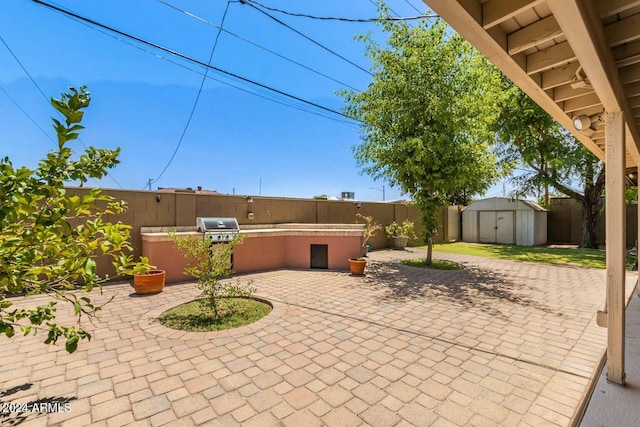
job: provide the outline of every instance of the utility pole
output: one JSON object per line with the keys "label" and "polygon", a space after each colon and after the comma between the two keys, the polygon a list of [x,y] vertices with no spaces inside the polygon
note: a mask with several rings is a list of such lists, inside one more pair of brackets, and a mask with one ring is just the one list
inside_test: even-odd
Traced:
{"label": "utility pole", "polygon": [[149,192],[150,190],[151,192],[152,186],[151,188],[153,181],[153,179],[151,178],[148,179],[148,184],[147,184]]}
{"label": "utility pole", "polygon": [[385,191],[385,186],[383,185],[381,189],[379,188],[374,187],[370,187],[370,189],[373,189],[378,191],[382,191],[382,197],[384,202],[386,200]]}

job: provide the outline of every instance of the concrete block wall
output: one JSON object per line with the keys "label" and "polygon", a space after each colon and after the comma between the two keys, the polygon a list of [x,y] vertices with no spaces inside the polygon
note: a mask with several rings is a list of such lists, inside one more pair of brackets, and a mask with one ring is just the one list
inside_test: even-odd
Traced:
{"label": "concrete block wall", "polygon": [[[283,198],[252,196],[252,202],[248,201],[247,196],[225,195],[194,191],[156,191],[116,190],[108,189],[103,192],[119,200],[124,200],[128,205],[128,212],[118,216],[107,217],[106,220],[113,222],[119,221],[132,226],[131,233],[134,256],[136,260],[142,253],[142,241],[139,228],[147,226],[195,226],[195,217],[236,217],[240,225],[253,224],[306,223],[350,224],[363,221],[356,216],[357,212],[372,217],[381,225],[389,225],[392,221],[401,222],[406,219],[414,220],[416,227],[416,234],[420,237],[422,232],[419,211],[414,205],[398,203],[366,202],[359,202],[343,200],[326,200]],[[448,221],[459,221],[459,209],[457,217],[443,210],[440,219],[441,226],[436,241],[441,242],[449,229]],[[375,248],[389,247],[391,243],[382,228],[369,243]],[[111,261],[105,258],[98,260],[99,271],[113,275]],[[86,188],[68,187],[67,193],[83,195],[90,190]],[[249,219],[249,212],[253,213],[253,219]]]}
{"label": "concrete block wall", "polygon": [[[553,198],[551,201],[547,219],[547,239],[549,243],[576,244],[580,244],[581,234],[581,225],[582,213],[580,205],[574,200],[569,198]],[[626,246],[629,248],[633,247],[637,238],[637,226],[638,204],[630,204],[626,206]],[[604,247],[605,241],[605,213],[603,208],[599,215],[596,227],[596,236],[598,245]]]}

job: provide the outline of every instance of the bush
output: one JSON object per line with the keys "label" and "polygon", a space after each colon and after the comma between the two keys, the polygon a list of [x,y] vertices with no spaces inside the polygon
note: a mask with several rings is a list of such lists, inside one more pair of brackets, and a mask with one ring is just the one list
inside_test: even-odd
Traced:
{"label": "bush", "polygon": [[395,237],[404,237],[416,239],[414,228],[414,223],[408,219],[399,224],[394,221],[390,224],[385,227],[385,231],[386,235],[390,238]]}
{"label": "bush", "polygon": [[201,292],[199,299],[203,312],[211,314],[216,318],[223,316],[226,311],[233,312],[237,310],[233,297],[251,297],[255,289],[251,288],[251,282],[243,284],[238,280],[234,282],[222,283],[218,280],[231,274],[231,256],[236,245],[244,239],[238,234],[229,243],[212,244],[207,240],[193,236],[179,237],[173,231],[170,235],[171,240],[175,242],[177,248],[187,259],[188,265],[185,269],[185,273],[198,279],[198,287]]}

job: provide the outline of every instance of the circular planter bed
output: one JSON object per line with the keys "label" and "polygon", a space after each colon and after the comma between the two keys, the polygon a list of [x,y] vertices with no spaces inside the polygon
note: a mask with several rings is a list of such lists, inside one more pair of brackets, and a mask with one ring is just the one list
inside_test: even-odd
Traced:
{"label": "circular planter bed", "polygon": [[159,319],[164,326],[174,329],[195,332],[217,331],[241,327],[255,322],[267,315],[273,308],[270,302],[259,298],[232,297],[228,298],[220,298],[218,316],[215,316],[214,312],[201,300],[195,300],[175,307],[163,313]]}

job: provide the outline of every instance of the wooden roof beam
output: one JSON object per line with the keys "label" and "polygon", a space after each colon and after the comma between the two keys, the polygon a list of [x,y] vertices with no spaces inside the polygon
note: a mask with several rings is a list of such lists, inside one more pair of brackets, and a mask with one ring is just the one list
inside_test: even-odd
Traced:
{"label": "wooden roof beam", "polygon": [[637,29],[640,24],[640,14],[636,14],[606,26],[604,30],[605,36],[611,47],[615,47],[638,40],[640,36]]}
{"label": "wooden roof beam", "polygon": [[546,49],[537,52],[527,56],[526,66],[526,70],[529,75],[544,71],[575,61],[576,57],[568,42],[562,42]]}
{"label": "wooden roof beam", "polygon": [[562,34],[560,27],[554,17],[552,15],[540,20],[522,29],[509,34],[507,39],[508,45],[508,54],[513,55],[550,40]]}
{"label": "wooden roof beam", "polygon": [[[599,98],[595,93],[591,93],[591,94],[568,100],[563,103],[563,109],[567,114],[576,111],[593,107],[601,106],[601,102]],[[603,109],[603,107],[600,108]]]}
{"label": "wooden roof beam", "polygon": [[606,1],[597,1],[597,6],[600,17],[603,19],[613,16],[619,13],[622,13],[635,7],[640,6],[640,0],[608,0]]}
{"label": "wooden roof beam", "polygon": [[629,43],[613,49],[614,58],[618,67],[623,67],[636,64],[636,63],[640,62],[640,40],[635,42]]}
{"label": "wooden roof beam", "polygon": [[495,26],[527,10],[544,3],[547,0],[490,0],[482,5],[482,25],[485,30]]}
{"label": "wooden roof beam", "polygon": [[571,83],[572,79],[576,76],[579,66],[579,62],[575,62],[541,73],[541,86],[545,91],[553,88]]}
{"label": "wooden roof beam", "polygon": [[640,64],[636,64],[631,66],[621,68],[619,72],[620,80],[624,85],[640,81]]}
{"label": "wooden roof beam", "polygon": [[[570,1],[555,0],[547,3],[563,31],[564,35],[573,48],[577,57],[598,97],[601,101],[607,114],[622,112],[627,121],[632,117],[614,59],[608,42],[605,35],[600,16],[595,6],[595,2],[582,0]],[[640,136],[634,123],[627,123],[627,133],[629,137],[627,147],[636,164],[640,166]]]}
{"label": "wooden roof beam", "polygon": [[581,88],[573,88],[571,85],[567,84],[566,85],[560,86],[553,89],[552,95],[555,102],[560,102],[575,98],[592,93],[593,93],[593,89],[589,87]]}
{"label": "wooden roof beam", "polygon": [[628,84],[624,86],[625,88],[625,92],[627,95],[629,99],[630,99],[634,97],[640,96],[640,82],[633,82],[635,83]]}

